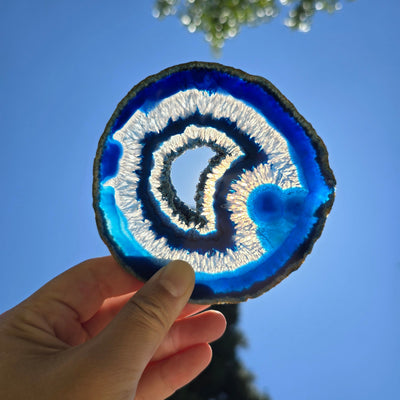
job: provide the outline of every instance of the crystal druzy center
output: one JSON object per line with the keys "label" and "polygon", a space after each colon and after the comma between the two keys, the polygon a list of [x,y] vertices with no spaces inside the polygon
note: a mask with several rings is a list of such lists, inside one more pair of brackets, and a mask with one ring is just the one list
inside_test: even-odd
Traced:
{"label": "crystal druzy center", "polygon": [[[196,273],[196,285],[191,299],[198,302],[242,301],[266,291],[299,266],[320,234],[333,201],[335,180],[329,166],[325,147],[312,128],[274,86],[264,79],[218,64],[190,63],[168,69],[147,79],[132,89],[113,114],[100,141],[94,168],[94,205],[100,234],[122,266],[142,279],[147,279],[170,260],[181,259],[191,263]],[[207,147],[214,152],[197,183],[194,208],[180,199],[172,182],[171,169],[175,160],[187,151]]]}

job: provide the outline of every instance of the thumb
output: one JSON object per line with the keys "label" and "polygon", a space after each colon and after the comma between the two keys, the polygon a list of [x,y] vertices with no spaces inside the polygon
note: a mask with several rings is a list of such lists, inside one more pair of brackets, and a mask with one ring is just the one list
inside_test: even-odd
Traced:
{"label": "thumb", "polygon": [[126,370],[132,380],[132,372],[138,379],[172,325],[186,304],[194,288],[195,276],[194,272],[190,265],[183,261],[173,261],[154,275],[128,302],[111,323],[96,338],[94,345],[97,359],[102,359],[109,368],[114,367],[118,370]]}

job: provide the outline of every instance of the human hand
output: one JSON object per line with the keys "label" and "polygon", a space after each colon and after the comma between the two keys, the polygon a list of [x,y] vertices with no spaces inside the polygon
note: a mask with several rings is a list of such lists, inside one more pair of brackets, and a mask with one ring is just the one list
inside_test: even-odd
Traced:
{"label": "human hand", "polygon": [[83,262],[55,278],[19,305],[0,316],[0,400],[55,400],[155,400],[164,399],[198,375],[208,364],[211,358],[211,347],[207,344],[220,337],[225,329],[226,323],[222,314],[210,310],[197,314],[207,307],[186,304],[194,287],[194,272],[189,265],[181,261],[174,261],[157,273],[144,285],[119,267],[111,256]]}

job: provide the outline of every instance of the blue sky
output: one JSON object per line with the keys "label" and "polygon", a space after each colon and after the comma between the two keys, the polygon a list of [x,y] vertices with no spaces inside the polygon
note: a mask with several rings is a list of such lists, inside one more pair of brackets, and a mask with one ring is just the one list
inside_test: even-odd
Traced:
{"label": "blue sky", "polygon": [[[220,62],[266,78],[276,85],[312,124],[327,145],[331,166],[337,178],[337,198],[322,236],[302,267],[271,291],[241,306],[241,325],[250,345],[242,353],[242,358],[255,375],[257,386],[267,391],[274,400],[395,399],[400,391],[400,313],[399,194],[400,163],[398,153],[400,146],[399,123],[400,59],[398,41],[400,7],[398,1],[373,2],[359,1],[348,3],[336,15],[319,15],[308,34],[292,33],[279,20],[253,29],[244,29],[238,37],[226,43]],[[0,122],[1,126],[0,167],[1,188],[0,205],[0,254],[2,261],[0,272],[0,312],[14,305],[66,268],[88,258],[107,254],[107,250],[98,235],[91,203],[92,166],[99,137],[116,106],[132,86],[147,76],[175,64],[193,60],[216,61],[201,34],[189,34],[174,17],[157,22],[151,15],[151,2],[130,0],[106,1],[28,1],[0,2]],[[194,189],[189,183],[197,178],[187,175],[181,190],[182,196],[189,196]],[[199,157],[200,168],[204,166],[204,157]]]}

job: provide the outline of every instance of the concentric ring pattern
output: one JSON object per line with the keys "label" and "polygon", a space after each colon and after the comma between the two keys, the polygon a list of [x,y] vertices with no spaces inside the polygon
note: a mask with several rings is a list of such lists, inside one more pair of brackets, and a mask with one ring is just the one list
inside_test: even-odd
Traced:
{"label": "concentric ring pattern", "polygon": [[[195,62],[172,67],[146,79],[132,89],[117,107],[100,140],[94,167],[94,205],[99,232],[112,253],[122,266],[144,281],[172,259],[187,260],[196,271],[196,285],[191,300],[201,303],[236,302],[260,295],[298,268],[320,234],[333,202],[335,179],[329,166],[326,148],[309,123],[304,120],[289,101],[269,81],[220,64]],[[171,167],[176,158],[188,150],[208,146],[214,153],[198,182],[194,208],[179,199],[171,179]]]}

